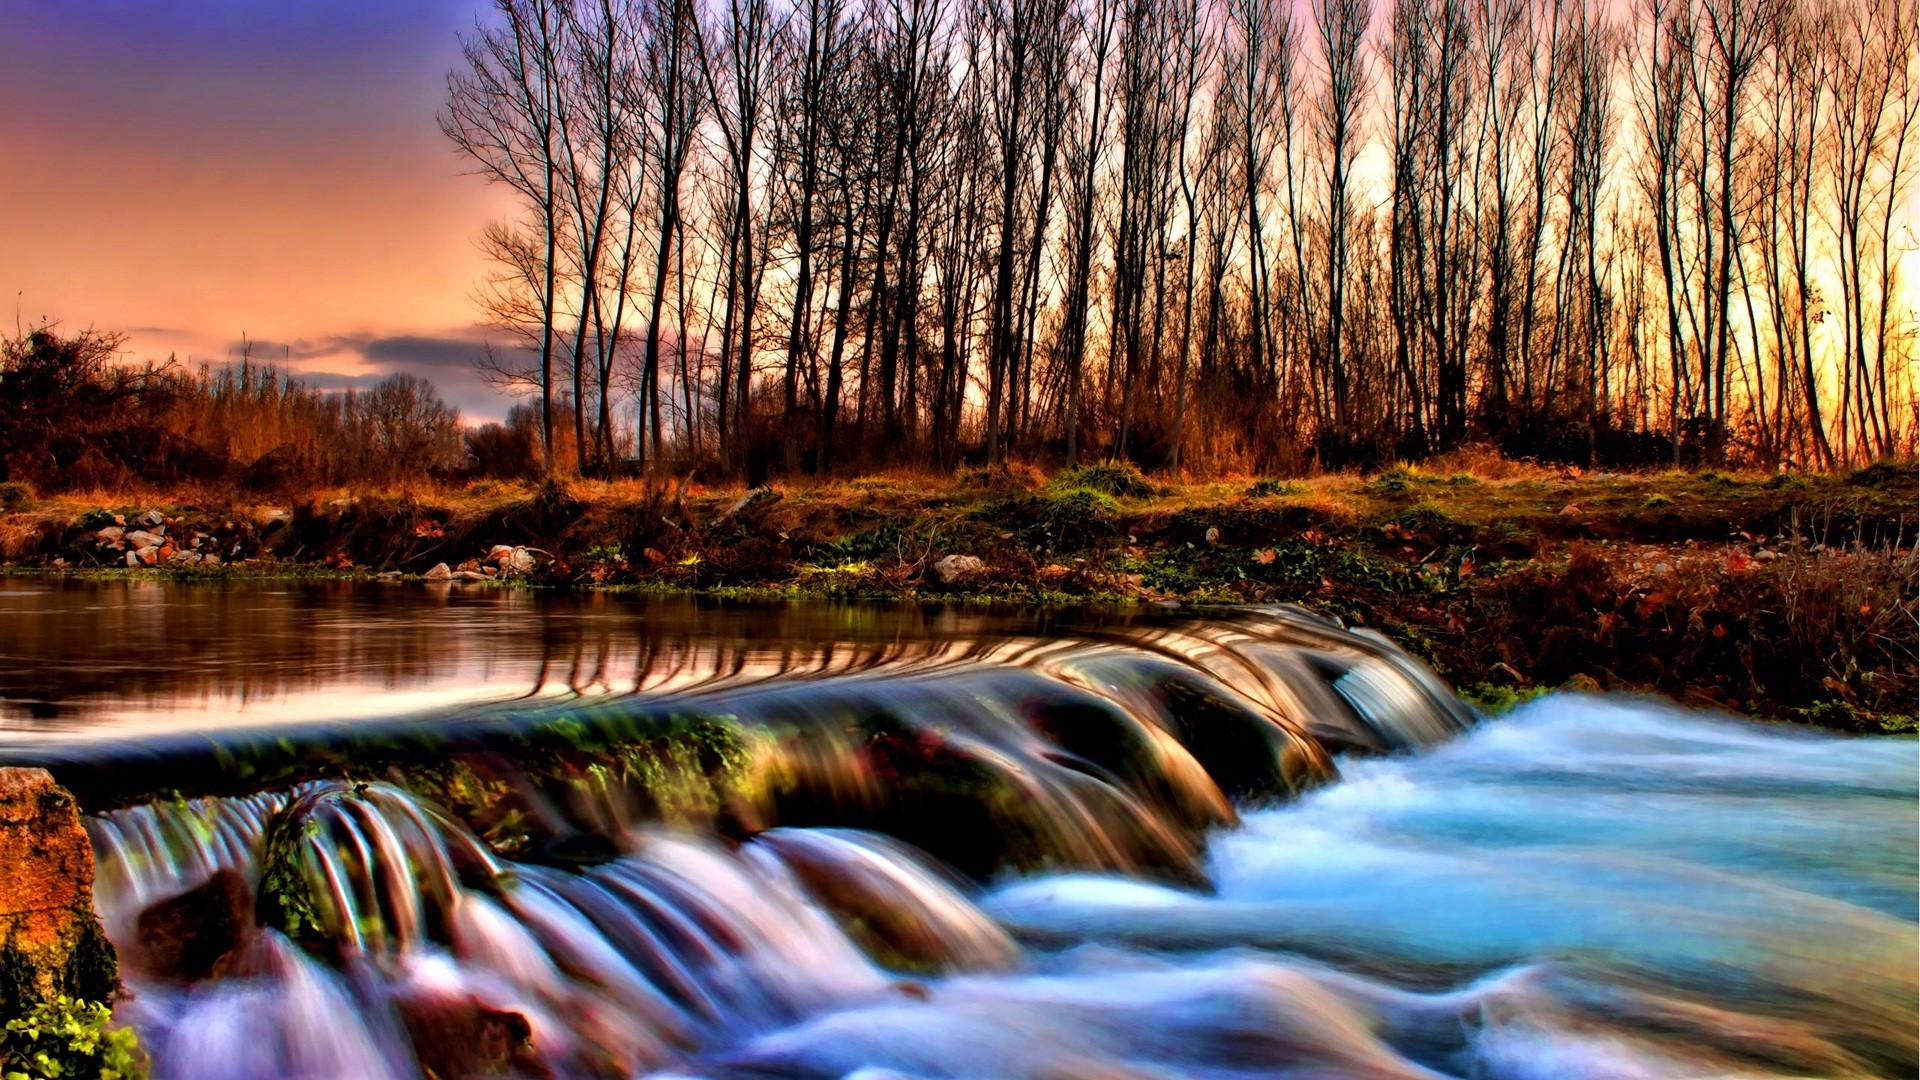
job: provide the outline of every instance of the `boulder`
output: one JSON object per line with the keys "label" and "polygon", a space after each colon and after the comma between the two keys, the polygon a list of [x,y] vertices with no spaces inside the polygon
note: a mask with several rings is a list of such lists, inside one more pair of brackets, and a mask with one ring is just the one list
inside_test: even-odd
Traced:
{"label": "boulder", "polygon": [[933,570],[939,581],[944,584],[952,584],[976,578],[984,574],[986,570],[986,564],[977,556],[962,554],[949,554],[934,563]]}
{"label": "boulder", "polygon": [[497,564],[514,553],[516,549],[510,545],[494,545],[490,549],[486,560]]}
{"label": "boulder", "polygon": [[0,889],[0,1025],[58,994],[98,1002],[108,1001],[118,987],[117,958],[92,909],[93,851],[73,798],[42,769],[0,767],[0,863],[5,883]]}
{"label": "boulder", "polygon": [[414,1052],[423,1072],[430,1077],[470,1077],[511,1075],[532,1077],[550,1075],[540,1062],[532,1041],[532,1026],[522,1013],[501,1009],[454,988],[417,989],[408,986],[395,998],[395,1008],[413,1044]]}
{"label": "boulder", "polygon": [[499,560],[500,569],[506,574],[515,575],[531,574],[536,568],[537,563],[534,554],[528,548],[517,547],[509,550],[508,554]]}
{"label": "boulder", "polygon": [[136,549],[147,547],[159,547],[167,542],[163,532],[157,532],[142,529],[128,532],[124,534],[125,540]]}
{"label": "boulder", "polygon": [[148,509],[135,519],[135,523],[143,528],[152,529],[163,526],[166,520],[163,514],[153,509]]}
{"label": "boulder", "polygon": [[436,564],[423,575],[424,580],[431,582],[444,582],[452,580],[453,573],[448,564],[442,562]]}
{"label": "boulder", "polygon": [[131,960],[147,973],[158,978],[187,983],[202,981],[220,972],[249,946],[255,933],[253,889],[244,877],[233,869],[223,868],[197,887],[147,907],[136,919],[137,954]]}
{"label": "boulder", "polygon": [[120,540],[126,535],[127,531],[123,526],[108,526],[98,530],[95,534],[100,543],[105,544]]}

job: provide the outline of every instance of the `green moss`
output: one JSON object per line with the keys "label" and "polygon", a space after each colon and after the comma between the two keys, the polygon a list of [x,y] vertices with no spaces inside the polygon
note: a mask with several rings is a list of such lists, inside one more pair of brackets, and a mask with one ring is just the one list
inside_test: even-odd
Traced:
{"label": "green moss", "polygon": [[1543,688],[1535,687],[1517,688],[1509,685],[1481,683],[1458,691],[1458,696],[1484,715],[1493,716],[1502,715],[1548,692]]}
{"label": "green moss", "polygon": [[37,1006],[0,1028],[0,1076],[7,1080],[134,1080],[148,1076],[148,1065],[133,1029],[111,1025],[111,1009],[104,1003],[60,995]]}
{"label": "green moss", "polygon": [[263,849],[257,906],[261,921],[285,934],[295,942],[310,943],[322,938],[324,931],[303,866],[302,849],[308,837],[318,835],[318,824],[313,818],[282,813],[276,817],[268,831]]}

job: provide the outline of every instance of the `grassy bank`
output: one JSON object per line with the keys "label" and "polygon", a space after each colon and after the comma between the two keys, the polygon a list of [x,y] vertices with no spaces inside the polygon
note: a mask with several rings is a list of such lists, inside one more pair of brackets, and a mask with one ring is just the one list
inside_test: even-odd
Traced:
{"label": "grassy bank", "polygon": [[[0,520],[0,555],[11,564],[72,572],[212,576],[305,574],[424,575],[440,564],[478,589],[501,583],[769,595],[1125,603],[1301,602],[1380,629],[1425,658],[1454,684],[1493,703],[1563,684],[1664,692],[1684,701],[1851,730],[1912,730],[1915,691],[1914,471],[1885,465],[1838,477],[1685,474],[1583,475],[1477,459],[1445,468],[1281,481],[1252,478],[1201,484],[1168,483],[1103,465],[1047,477],[1019,467],[942,477],[906,475],[742,492],[595,482],[401,491],[324,492],[289,504],[263,505],[216,494],[87,494],[40,500],[24,494]],[[126,536],[152,528],[136,551]]]}

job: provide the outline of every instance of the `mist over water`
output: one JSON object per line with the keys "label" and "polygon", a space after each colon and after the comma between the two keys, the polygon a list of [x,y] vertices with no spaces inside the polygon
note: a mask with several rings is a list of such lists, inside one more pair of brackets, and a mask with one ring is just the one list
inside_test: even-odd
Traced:
{"label": "mist over water", "polygon": [[[477,1070],[555,1077],[1454,1077],[1490,1080],[1668,1077],[1905,1077],[1916,1073],[1919,752],[1911,739],[1850,739],[1681,711],[1649,700],[1553,695],[1475,725],[1431,675],[1387,645],[1298,612],[1269,610],[1021,633],[1017,618],[990,627],[901,622],[769,647],[773,624],[736,612],[726,634],[755,625],[752,648],[685,634],[679,681],[587,695],[537,703],[448,746],[505,796],[485,819],[387,780],[301,779],[244,795],[144,801],[89,817],[100,870],[96,901],[132,991],[118,1015],[138,1028],[161,1077],[419,1077]],[[580,739],[671,723],[726,724],[729,783],[696,790],[680,765],[614,776],[605,759],[566,757],[542,770],[485,742],[560,726]],[[143,911],[225,873],[259,891],[258,930],[205,974],[167,969]],[[89,776],[144,786],[183,746],[177,739]],[[282,723],[275,737],[324,744],[342,728]],[[206,738],[229,760],[251,745],[220,725]],[[817,632],[838,618],[817,611],[779,616]],[[22,739],[0,756],[28,761],[45,740]],[[503,856],[502,820],[527,834]]]}

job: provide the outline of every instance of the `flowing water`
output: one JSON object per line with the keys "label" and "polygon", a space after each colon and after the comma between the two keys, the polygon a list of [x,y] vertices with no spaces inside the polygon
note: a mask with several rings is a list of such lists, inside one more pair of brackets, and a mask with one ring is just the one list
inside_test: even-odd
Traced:
{"label": "flowing water", "polygon": [[1477,721],[1421,666],[1379,639],[1292,609],[1142,616],[838,605],[748,607],[362,586],[127,586],[7,582],[0,590],[0,761],[45,764],[81,795],[98,858],[97,904],[129,984],[117,1015],[138,1029],[161,1077],[1097,1077],[1906,1077],[1915,1073],[1918,755],[1913,740],[1838,738],[1626,700],[1552,694],[1502,719]]}

